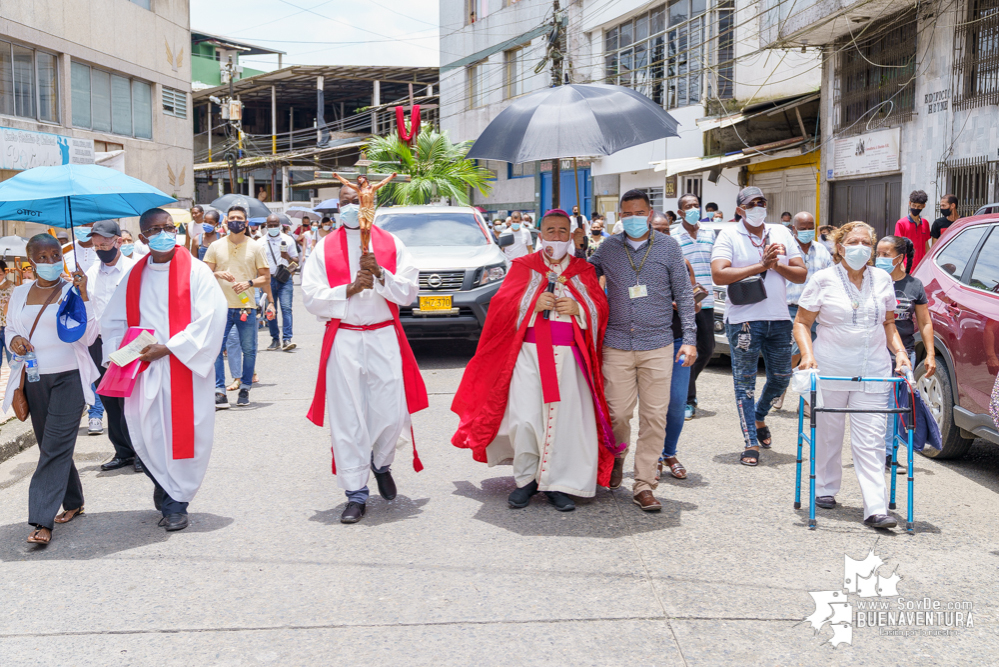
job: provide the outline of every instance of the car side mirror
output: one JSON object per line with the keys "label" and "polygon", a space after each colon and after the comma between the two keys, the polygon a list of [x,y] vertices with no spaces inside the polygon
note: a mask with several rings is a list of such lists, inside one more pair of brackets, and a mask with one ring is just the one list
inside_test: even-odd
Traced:
{"label": "car side mirror", "polygon": [[515,238],[513,234],[502,234],[498,236],[498,244],[501,248],[506,247],[511,245],[515,243]]}

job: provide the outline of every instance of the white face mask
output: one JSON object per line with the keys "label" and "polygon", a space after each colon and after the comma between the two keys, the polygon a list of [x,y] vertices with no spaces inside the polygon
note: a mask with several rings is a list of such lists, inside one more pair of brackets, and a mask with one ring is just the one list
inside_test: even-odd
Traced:
{"label": "white face mask", "polygon": [[755,206],[754,208],[746,210],[745,216],[748,223],[752,226],[756,227],[762,224],[766,218],[766,207]]}
{"label": "white face mask", "polygon": [[549,260],[556,261],[561,261],[565,256],[574,245],[573,240],[565,241],[548,241],[541,239],[542,251]]}
{"label": "white face mask", "polygon": [[856,271],[861,270],[869,262],[872,251],[871,247],[863,245],[844,246],[843,258],[846,264]]}

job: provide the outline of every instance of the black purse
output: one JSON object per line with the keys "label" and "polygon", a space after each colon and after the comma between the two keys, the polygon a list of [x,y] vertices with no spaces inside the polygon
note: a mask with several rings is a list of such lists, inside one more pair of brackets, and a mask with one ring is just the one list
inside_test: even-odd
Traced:
{"label": "black purse", "polygon": [[280,264],[276,257],[274,255],[273,249],[269,241],[266,241],[268,248],[277,268],[274,273],[274,277],[278,282],[283,284],[287,282],[291,279],[292,275],[289,269],[284,265]]}
{"label": "black purse", "polygon": [[728,286],[727,295],[730,302],[734,305],[749,305],[761,302],[767,298],[767,294],[764,281],[766,274],[766,270],[760,274],[732,283]]}

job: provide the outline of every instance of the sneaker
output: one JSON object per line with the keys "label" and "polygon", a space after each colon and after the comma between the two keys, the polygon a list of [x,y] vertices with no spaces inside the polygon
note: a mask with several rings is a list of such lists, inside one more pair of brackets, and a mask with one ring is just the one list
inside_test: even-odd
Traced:
{"label": "sneaker", "polygon": [[280,343],[277,339],[272,339],[272,341],[266,349],[268,351],[274,351],[282,349]]}
{"label": "sneaker", "polygon": [[685,422],[693,419],[696,413],[696,408],[693,403],[688,403],[685,405],[684,416]]}
{"label": "sneaker", "polygon": [[296,348],[298,346],[289,339],[284,342],[281,348],[284,351],[290,351]]}
{"label": "sneaker", "polygon": [[88,435],[102,435],[104,430],[102,420],[98,418],[90,418],[88,424]]}
{"label": "sneaker", "polygon": [[216,410],[227,409],[231,407],[228,401],[227,397],[224,393],[216,392],[216,396],[215,403]]}
{"label": "sneaker", "polygon": [[245,388],[241,388],[239,392],[237,402],[237,406],[242,406],[249,405],[249,390]]}

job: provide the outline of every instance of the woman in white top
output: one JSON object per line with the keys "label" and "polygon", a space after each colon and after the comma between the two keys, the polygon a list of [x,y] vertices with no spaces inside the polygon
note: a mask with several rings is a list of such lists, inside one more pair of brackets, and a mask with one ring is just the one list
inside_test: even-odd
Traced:
{"label": "woman in white top", "polygon": [[[802,354],[800,369],[816,369],[825,376],[883,378],[891,376],[893,367],[888,349],[895,352],[895,369],[901,372],[912,367],[894,323],[894,312],[897,304],[892,280],[887,272],[871,267],[876,238],[873,228],[862,222],[850,222],[834,232],[834,266],[818,271],[809,279],[801,296],[793,333]],[[888,513],[883,454],[886,414],[852,413],[850,417],[851,447],[855,469],[863,497],[865,525],[890,529],[898,524]],[[816,506],[832,510],[842,480],[842,451],[846,413],[821,413],[816,416]],[[823,408],[886,409],[892,383],[821,382]],[[817,339],[812,343],[810,329],[817,317],[818,323]]]}
{"label": "woman in white top", "polygon": [[[32,351],[35,355],[40,378],[36,381],[24,380],[23,388],[39,450],[39,459],[29,487],[29,524],[35,527],[28,539],[29,543],[48,544],[54,523],[66,523],[83,512],[83,494],[79,475],[73,461],[74,450],[82,413],[86,405],[95,401],[91,385],[100,377],[88,348],[97,338],[98,328],[87,292],[87,277],[80,269],[74,271],[72,284],[62,281],[63,261],[62,251],[57,239],[47,234],[39,234],[28,241],[27,254],[39,279],[16,287],[11,296],[7,315],[6,344],[19,358]],[[60,303],[72,287],[78,288],[86,309],[87,319],[84,335],[74,343],[63,342],[58,336],[57,315]],[[24,367],[23,362],[12,369],[2,409],[9,411],[15,389],[21,385]],[[56,515],[61,505],[64,511]]]}

